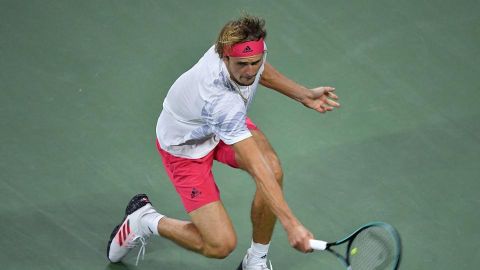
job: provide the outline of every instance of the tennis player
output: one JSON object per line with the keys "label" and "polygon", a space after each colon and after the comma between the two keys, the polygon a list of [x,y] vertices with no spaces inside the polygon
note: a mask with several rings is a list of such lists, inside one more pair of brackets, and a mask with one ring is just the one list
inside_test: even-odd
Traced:
{"label": "tennis player", "polygon": [[111,262],[120,262],[132,248],[141,245],[137,260],[145,250],[145,240],[152,235],[159,235],[174,242],[182,247],[212,258],[225,258],[235,249],[237,238],[230,218],[221,200],[219,191],[212,173],[212,164],[214,160],[245,171],[251,175],[256,185],[256,190],[251,209],[251,219],[253,230],[251,245],[238,269],[253,270],[268,269],[266,258],[277,217],[287,234],[290,245],[301,252],[311,252],[309,241],[313,236],[294,215],[285,200],[282,190],[283,173],[278,157],[264,134],[246,115],[259,84],[277,91],[320,113],[328,112],[339,106],[333,87],[321,87],[309,89],[289,79],[280,73],[265,60],[267,55],[265,21],[261,18],[245,15],[238,19],[226,23],[220,32],[215,45],[210,48],[191,69],[180,76],[171,87],[166,97],[156,126],[157,146],[167,173],[191,219],[187,221],[167,217],[154,210],[146,194],[137,194],[128,204],[124,220],[112,232],[108,246],[108,257]]}

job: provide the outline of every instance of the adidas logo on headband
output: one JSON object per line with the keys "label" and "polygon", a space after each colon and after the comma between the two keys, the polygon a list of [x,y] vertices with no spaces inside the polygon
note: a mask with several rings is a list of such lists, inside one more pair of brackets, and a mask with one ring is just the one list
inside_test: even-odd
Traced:
{"label": "adidas logo on headband", "polygon": [[242,52],[243,53],[247,53],[252,52],[252,48],[251,50],[250,46],[246,46]]}

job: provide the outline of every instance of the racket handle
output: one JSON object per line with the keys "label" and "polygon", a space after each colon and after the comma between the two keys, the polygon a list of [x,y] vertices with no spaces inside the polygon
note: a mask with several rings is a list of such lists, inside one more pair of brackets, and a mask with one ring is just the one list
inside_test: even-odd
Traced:
{"label": "racket handle", "polygon": [[316,250],[320,250],[321,251],[326,249],[327,247],[327,242],[324,241],[311,239],[310,241],[310,245],[312,249]]}

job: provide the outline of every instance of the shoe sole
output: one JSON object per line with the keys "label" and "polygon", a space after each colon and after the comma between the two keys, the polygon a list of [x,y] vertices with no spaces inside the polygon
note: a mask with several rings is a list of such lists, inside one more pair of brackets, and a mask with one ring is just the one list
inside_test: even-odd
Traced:
{"label": "shoe sole", "polygon": [[[130,200],[126,208],[124,217],[120,224],[117,225],[112,232],[107,246],[107,257],[110,262],[115,263],[117,262],[110,261],[109,254],[111,244],[117,233],[121,225],[124,223],[128,216],[134,212],[147,204],[151,204],[146,194],[137,194]],[[147,198],[144,201],[143,198]]]}

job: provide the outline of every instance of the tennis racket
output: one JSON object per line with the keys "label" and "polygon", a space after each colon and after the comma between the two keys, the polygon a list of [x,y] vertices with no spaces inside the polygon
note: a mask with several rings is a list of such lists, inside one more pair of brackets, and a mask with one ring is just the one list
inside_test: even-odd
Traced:
{"label": "tennis racket", "polygon": [[[398,270],[401,257],[401,242],[399,234],[393,226],[383,222],[373,222],[363,226],[343,239],[335,242],[327,242],[319,240],[310,240],[310,244],[312,249],[321,251],[325,250],[336,256],[345,266],[349,270]],[[332,248],[341,245],[346,245],[345,253],[337,251]]]}

